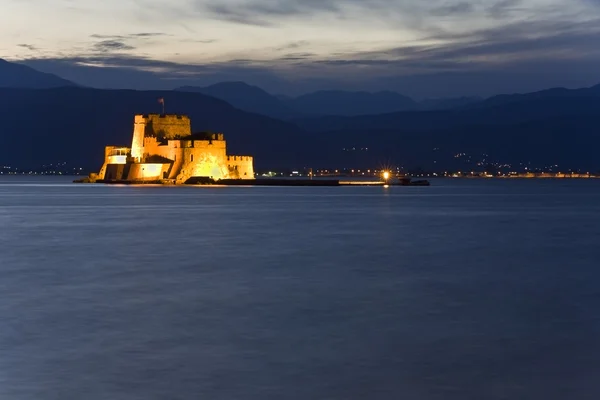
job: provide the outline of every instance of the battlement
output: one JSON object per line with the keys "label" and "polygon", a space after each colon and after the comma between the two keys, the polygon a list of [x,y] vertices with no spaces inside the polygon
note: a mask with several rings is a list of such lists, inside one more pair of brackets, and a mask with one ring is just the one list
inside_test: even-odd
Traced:
{"label": "battlement", "polygon": [[197,133],[193,133],[189,139],[194,140],[219,141],[223,141],[224,139],[224,134],[220,133],[206,132],[195,132]]}
{"label": "battlement", "polygon": [[157,119],[172,120],[190,120],[188,115],[181,114],[139,114],[135,116],[135,122],[137,122],[148,121]]}
{"label": "battlement", "polygon": [[253,161],[253,157],[251,156],[244,156],[232,155],[228,155],[227,158],[227,162],[251,162]]}
{"label": "battlement", "polygon": [[163,139],[175,139],[189,136],[192,134],[190,117],[183,115],[178,115],[149,114],[145,115],[135,115],[135,126],[139,128],[137,132],[142,133],[146,137],[155,137]]}

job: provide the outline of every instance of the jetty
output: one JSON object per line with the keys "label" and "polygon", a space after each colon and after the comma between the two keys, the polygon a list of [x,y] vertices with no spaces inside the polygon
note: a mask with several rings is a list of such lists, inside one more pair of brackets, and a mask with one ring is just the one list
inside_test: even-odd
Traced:
{"label": "jetty", "polygon": [[[283,187],[287,186],[292,187],[329,187],[352,186],[430,186],[430,182],[425,180],[412,181],[410,178],[405,178],[387,181],[345,181],[330,179],[283,179],[273,178],[251,179],[224,179],[218,180],[208,177],[191,177],[185,183],[185,185],[206,186],[276,186]],[[174,185],[177,183],[172,180],[165,179],[159,180],[124,180],[120,179],[114,180],[96,180],[92,182],[87,178],[76,180],[73,183],[94,183],[112,185]]]}

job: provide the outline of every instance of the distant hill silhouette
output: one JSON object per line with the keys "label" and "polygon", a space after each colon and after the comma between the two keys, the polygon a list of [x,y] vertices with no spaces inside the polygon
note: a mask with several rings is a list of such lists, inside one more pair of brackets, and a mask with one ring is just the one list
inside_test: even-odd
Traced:
{"label": "distant hill silhouette", "polygon": [[220,100],[197,93],[165,91],[102,90],[82,88],[59,88],[43,90],[11,89],[0,89],[0,117],[3,123],[0,133],[0,165],[33,166],[61,161],[65,161],[87,168],[99,168],[103,158],[104,145],[130,145],[135,114],[161,112],[157,98],[165,98],[166,112],[187,114],[191,117],[193,129],[197,131],[216,131],[225,133],[229,151],[235,154],[256,156],[258,166],[283,165],[292,162],[302,153],[293,145],[303,133],[294,125],[264,116],[243,112]]}
{"label": "distant hill silhouette", "polygon": [[452,109],[474,104],[483,99],[472,97],[437,99],[429,99],[421,102],[417,102],[406,96],[390,91],[382,92],[320,91],[303,95],[295,98],[287,95],[272,95],[260,88],[241,82],[224,82],[205,87],[185,86],[175,90],[200,93],[226,101],[238,109],[285,120],[304,117],[308,118],[318,116],[348,116],[371,115],[410,110],[435,110]]}
{"label": "distant hill silhouette", "polygon": [[5,88],[9,87],[14,88],[21,88],[42,89],[60,87],[76,86],[73,82],[63,79],[55,75],[41,72],[24,65],[10,62],[0,59],[0,88]]}
{"label": "distant hill silhouette", "polygon": [[476,104],[481,102],[484,100],[479,97],[460,97],[456,98],[427,99],[419,102],[419,110],[445,110],[454,109]]}
{"label": "distant hill silhouette", "polygon": [[[437,171],[451,169],[465,171],[482,170],[486,167],[476,164],[481,161],[509,163],[520,171],[525,167],[538,167],[558,165],[556,171],[572,168],[600,173],[600,120],[592,115],[550,117],[546,119],[500,125],[488,124],[470,124],[418,131],[414,130],[380,129],[373,130],[359,129],[346,129],[308,134],[313,144],[311,158],[316,161],[314,165],[330,168],[367,168],[397,166],[412,168],[420,167]],[[468,162],[455,156],[464,153],[473,159]]]}
{"label": "distant hill silhouette", "polygon": [[318,92],[307,94],[285,102],[287,105],[299,112],[310,115],[327,115],[350,116],[358,115],[379,114],[390,112],[418,109],[418,105],[415,101],[408,97],[390,91],[373,93],[367,92],[327,91],[318,91]]}
{"label": "distant hill silhouette", "polygon": [[441,129],[468,124],[503,125],[519,123],[536,120],[542,120],[552,117],[562,116],[595,115],[600,112],[600,91],[597,87],[586,89],[553,89],[541,92],[518,95],[505,95],[493,97],[487,100],[450,110],[415,111],[348,117],[331,116],[318,118],[307,118],[295,121],[309,131],[326,131],[344,129],[380,129],[421,130]]}
{"label": "distant hill silhouette", "polygon": [[481,102],[470,105],[474,108],[485,108],[491,106],[514,103],[529,102],[542,99],[555,98],[575,98],[596,97],[600,96],[600,84],[589,88],[574,89],[558,88],[554,88],[530,93],[520,94],[504,94],[491,97]]}
{"label": "distant hill silhouette", "polygon": [[61,88],[40,90],[22,89],[0,89],[0,114],[3,124],[0,134],[0,164],[35,167],[39,165],[63,161],[87,168],[97,169],[102,161],[104,145],[130,145],[134,114],[159,112],[158,98],[165,98],[167,112],[190,114],[194,130],[219,131],[225,133],[230,153],[254,155],[257,169],[276,167],[344,167],[355,168],[394,164],[410,167],[449,168],[462,165],[453,156],[458,153],[489,154],[490,158],[504,162],[556,163],[572,168],[600,169],[600,86],[578,90],[557,90],[498,98],[449,110],[411,111],[347,117],[337,116],[302,118],[287,122],[261,115],[242,111],[223,101],[200,93],[177,91],[100,90],[79,88]]}
{"label": "distant hill silhouette", "polygon": [[226,101],[238,109],[281,119],[288,119],[302,115],[294,111],[282,103],[278,98],[255,86],[252,86],[242,82],[225,82],[206,87],[199,87],[187,86],[176,89],[181,91],[201,93],[210,96]]}
{"label": "distant hill silhouette", "polygon": [[548,165],[555,163],[567,167],[600,170],[600,90],[600,86],[588,89],[572,90],[561,89],[521,95],[503,96],[470,106],[448,110],[400,112],[377,115],[346,117],[326,117],[297,120],[320,144],[314,147],[323,153],[314,157],[325,159],[325,154],[329,154],[330,159],[339,161],[337,165],[372,166],[376,163],[386,161],[411,166],[419,165],[430,168],[449,168],[457,164],[452,155],[460,153],[487,154],[499,161],[512,163],[529,162]]}
{"label": "distant hill silhouette", "polygon": [[280,94],[276,94],[274,95],[278,100],[283,101],[290,101],[294,99],[294,97],[288,95]]}

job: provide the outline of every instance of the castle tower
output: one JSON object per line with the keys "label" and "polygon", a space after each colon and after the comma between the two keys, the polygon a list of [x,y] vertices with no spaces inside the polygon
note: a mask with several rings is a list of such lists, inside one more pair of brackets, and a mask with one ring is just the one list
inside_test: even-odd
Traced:
{"label": "castle tower", "polygon": [[161,139],[177,139],[187,137],[192,134],[191,127],[191,122],[188,116],[180,115],[171,115],[150,114],[146,115],[136,115],[134,122],[134,131],[131,149],[131,156],[137,161],[143,160],[144,137],[155,137]]}

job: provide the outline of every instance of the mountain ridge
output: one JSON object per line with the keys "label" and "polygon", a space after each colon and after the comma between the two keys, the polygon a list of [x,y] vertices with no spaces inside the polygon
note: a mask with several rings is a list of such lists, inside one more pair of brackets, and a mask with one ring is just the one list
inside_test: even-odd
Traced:
{"label": "mountain ridge", "polygon": [[190,86],[186,86],[175,89],[177,91],[197,92],[217,98],[226,101],[235,107],[245,111],[257,113],[280,119],[288,119],[300,116],[301,114],[294,111],[286,106],[278,99],[257,86],[248,85],[244,82],[235,81],[237,82],[223,82],[205,87]]}
{"label": "mountain ridge", "polygon": [[183,86],[173,90],[178,91],[197,92],[223,100],[242,110],[265,115],[275,118],[287,120],[304,117],[335,116],[347,116],[381,114],[390,112],[422,110],[453,109],[477,102],[483,99],[468,97],[429,99],[419,102],[396,92],[388,91],[370,92],[364,91],[322,90],[305,94],[297,97],[282,95],[273,95],[259,87],[239,81],[229,81],[204,87],[196,86]]}
{"label": "mountain ridge", "polygon": [[357,92],[337,90],[322,90],[315,92],[303,95],[286,102],[293,108],[306,114],[317,115],[335,115],[344,116],[365,114],[382,113],[397,111],[412,110],[418,108],[417,103],[411,98],[395,92],[387,91],[374,92],[358,91]]}
{"label": "mountain ridge", "polygon": [[41,72],[22,64],[7,61],[0,58],[0,88],[6,88],[43,89],[68,86],[78,86],[72,82],[52,74]]}
{"label": "mountain ridge", "polygon": [[379,115],[401,112],[410,112],[473,109],[533,100],[537,98],[581,97],[585,94],[595,98],[600,91],[600,84],[587,88],[572,89],[562,88],[552,88],[530,93],[514,94],[502,94],[486,98],[464,96],[451,98],[429,99],[417,101],[396,92],[388,91],[371,92],[365,91],[322,90],[295,97],[280,95],[272,95],[259,87],[240,82],[223,82],[207,87],[182,87],[175,90],[198,92],[224,100],[242,110],[262,114],[278,119],[291,120],[333,117],[349,117]]}
{"label": "mountain ridge", "polygon": [[[12,165],[37,165],[65,161],[96,169],[102,161],[104,145],[129,145],[134,115],[163,111],[157,100],[164,97],[167,113],[189,114],[195,129],[224,132],[230,153],[254,155],[257,168],[319,166],[372,166],[384,159],[392,159],[405,164],[428,164],[440,156],[431,153],[431,148],[441,148],[445,155],[467,151],[494,154],[499,158],[513,162],[526,158],[547,162],[555,160],[587,168],[600,167],[600,156],[593,150],[600,147],[600,84],[589,88],[575,89],[556,88],[530,93],[497,96],[474,103],[467,99],[465,104],[446,109],[416,109],[379,114],[340,116],[301,116],[287,121],[244,110],[214,96],[194,91],[148,91],[95,89],[72,86],[39,89],[29,88],[0,88],[0,116],[4,122],[0,137],[0,162]],[[276,98],[256,87],[238,82],[212,86],[223,92],[224,88],[236,92],[239,88],[267,96],[268,102]],[[443,162],[452,165],[452,157]],[[362,97],[365,92],[352,92]]]}
{"label": "mountain ridge", "polygon": [[[0,89],[0,117],[3,121],[3,129],[0,133],[0,162],[6,165],[39,165],[62,161],[92,169],[100,168],[105,145],[130,145],[134,115],[162,111],[157,99],[164,97],[168,113],[188,114],[191,118],[193,129],[224,132],[230,153],[255,156],[256,169],[284,167],[375,167],[384,160],[407,166],[442,167],[453,165],[453,153],[487,153],[500,160],[513,162],[529,159],[540,162],[568,164],[575,167],[600,169],[600,158],[596,150],[600,145],[600,96],[568,96],[533,98],[526,104],[515,102],[491,106],[483,109],[467,109],[405,112],[366,116],[313,118],[292,123],[240,110],[221,100],[200,93],[168,91],[107,90],[71,87],[51,89]],[[369,151],[348,151],[363,148]],[[431,151],[439,147],[439,153]]]}
{"label": "mountain ridge", "polygon": [[[164,98],[167,112],[190,115],[193,130],[224,132],[230,153],[254,155],[259,161],[258,165],[270,166],[269,160],[276,164],[287,159],[294,160],[297,152],[290,144],[303,134],[302,130],[292,124],[265,116],[242,111],[221,100],[198,93],[166,91],[151,91],[117,90],[66,87],[40,90],[7,88],[0,89],[0,117],[3,121],[3,128],[0,132],[0,162],[13,165],[40,165],[65,160],[89,168],[99,168],[103,159],[104,145],[127,145],[131,143],[134,115],[161,112],[157,99]],[[279,151],[271,155],[271,146]]]}

